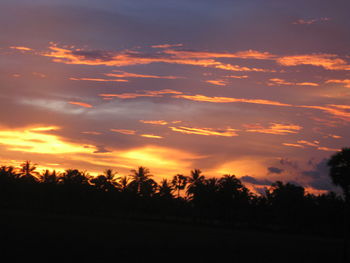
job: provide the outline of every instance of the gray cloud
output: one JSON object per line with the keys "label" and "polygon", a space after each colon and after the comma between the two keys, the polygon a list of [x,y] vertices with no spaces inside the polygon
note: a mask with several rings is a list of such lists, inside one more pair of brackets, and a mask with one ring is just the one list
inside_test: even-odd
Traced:
{"label": "gray cloud", "polygon": [[273,173],[278,174],[282,173],[284,170],[276,167],[269,167],[267,168],[269,173]]}
{"label": "gray cloud", "polygon": [[257,185],[271,185],[273,182],[267,179],[260,179],[250,176],[244,176],[239,179],[243,181],[244,182],[251,183]]}

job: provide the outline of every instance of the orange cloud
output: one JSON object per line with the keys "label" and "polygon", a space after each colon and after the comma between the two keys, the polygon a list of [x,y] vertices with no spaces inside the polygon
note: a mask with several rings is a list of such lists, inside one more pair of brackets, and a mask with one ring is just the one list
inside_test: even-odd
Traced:
{"label": "orange cloud", "polygon": [[157,95],[164,94],[182,94],[182,92],[170,89],[162,89],[164,90],[152,91],[145,91],[149,94],[153,94]]}
{"label": "orange cloud", "polygon": [[149,124],[160,125],[166,125],[169,123],[163,120],[147,120],[149,121],[145,120],[140,120],[141,123]]}
{"label": "orange cloud", "polygon": [[42,78],[46,78],[46,75],[42,73],[36,72],[32,72],[32,75]]}
{"label": "orange cloud", "polygon": [[159,139],[164,138],[161,136],[150,134],[141,134],[140,136],[148,138],[152,138]]}
{"label": "orange cloud", "polygon": [[256,72],[275,72],[275,70],[271,70],[267,69],[256,68],[242,67],[243,66],[229,64],[217,63],[217,64],[213,66],[216,68],[221,69],[229,71],[235,71],[240,72],[238,71]]}
{"label": "orange cloud", "polygon": [[319,86],[319,84],[311,82],[300,82],[302,83],[289,82],[283,79],[277,78],[272,78],[268,80],[271,81],[267,84],[270,86],[277,85],[288,85],[292,86],[296,85],[297,86]]}
{"label": "orange cloud", "polygon": [[241,52],[231,53],[224,53],[212,52],[192,51],[174,50],[168,49],[170,50],[165,50],[164,53],[174,55],[175,57],[182,58],[232,58],[249,59],[268,60],[272,59],[276,56],[267,52],[260,52],[255,50],[239,51]]}
{"label": "orange cloud", "polygon": [[72,78],[68,78],[71,80],[78,81],[88,81],[105,82],[128,82],[128,80],[122,79],[110,79],[94,78],[76,78],[70,77]]}
{"label": "orange cloud", "polygon": [[289,143],[282,143],[282,145],[291,147],[304,148],[306,148],[302,145]]}
{"label": "orange cloud", "polygon": [[110,129],[110,131],[119,133],[128,135],[132,135],[136,134],[136,131],[135,130],[119,129]]}
{"label": "orange cloud", "polygon": [[340,149],[329,148],[327,147],[323,147],[319,145],[319,141],[314,140],[316,141],[311,142],[304,140],[301,140],[297,141],[297,144],[287,143],[283,143],[283,145],[288,146],[303,148],[305,148],[305,146],[315,147],[317,150],[328,151],[339,151]]}
{"label": "orange cloud", "polygon": [[180,47],[184,45],[182,44],[162,44],[158,45],[153,45],[150,47],[155,48],[161,48],[161,49],[165,48]]}
{"label": "orange cloud", "polygon": [[229,75],[224,77],[229,78],[242,79],[246,79],[249,77],[247,75],[237,76],[233,75]]}
{"label": "orange cloud", "polygon": [[337,118],[347,121],[350,121],[350,112],[346,111],[346,110],[350,108],[350,106],[346,105],[328,105],[326,106],[299,106],[297,107],[305,108],[316,109],[321,110],[327,113],[332,115]]}
{"label": "orange cloud", "polygon": [[205,82],[216,85],[222,86],[226,86],[227,84],[228,83],[224,80],[206,80]]}
{"label": "orange cloud", "polygon": [[265,100],[259,99],[241,99],[229,97],[211,97],[203,95],[177,95],[173,97],[178,98],[179,98],[196,101],[210,102],[217,103],[229,103],[238,102],[245,103],[260,104],[264,105],[281,106],[291,106],[293,105],[278,102],[276,101]]}
{"label": "orange cloud", "polygon": [[267,128],[264,127],[259,124],[252,125],[248,124],[247,124],[243,126],[247,128],[246,132],[254,132],[270,134],[281,135],[294,134],[299,132],[302,128],[301,126],[292,124],[270,123],[272,124]]}
{"label": "orange cloud", "polygon": [[99,94],[99,96],[107,98],[111,98],[114,97],[122,99],[131,99],[141,97],[162,97],[159,95],[150,94],[130,93],[114,94],[110,94],[106,93],[108,94]]}
{"label": "orange cloud", "polygon": [[238,136],[238,134],[236,132],[237,130],[229,128],[225,129],[221,129],[203,128],[199,128],[187,127],[181,126],[183,127],[168,127],[173,131],[178,132],[186,134],[192,134],[210,136],[216,136],[231,137]]}
{"label": "orange cloud", "polygon": [[345,87],[350,88],[350,79],[345,79],[341,80],[337,79],[329,79],[331,80],[327,80],[326,83],[331,83],[344,84]]}
{"label": "orange cloud", "polygon": [[143,91],[146,93],[130,93],[112,94],[100,94],[98,95],[105,98],[109,98],[116,97],[122,99],[129,99],[141,97],[162,97],[162,95],[167,94],[182,94],[182,92],[169,89],[163,89],[165,90],[151,91]]}
{"label": "orange cloud", "polygon": [[[151,56],[135,51],[129,50],[125,50],[117,53],[97,51],[87,51],[79,49],[72,50],[67,48],[61,48],[54,44],[53,44],[49,47],[50,51],[42,54],[43,56],[52,57],[54,62],[69,64],[91,65],[96,66],[100,65],[109,66],[114,66],[118,67],[123,66],[138,65],[142,65],[154,63],[163,63],[189,65],[204,67],[211,67],[231,71],[246,71],[269,72],[272,70],[261,69],[257,68],[241,67],[237,65],[224,64],[211,58],[224,57],[232,57],[229,54],[221,53],[199,52],[191,52],[194,54],[189,56],[188,52],[184,51],[166,50],[157,56]],[[238,52],[234,57],[263,59],[271,56],[267,53],[262,53],[255,51],[245,51],[243,52]],[[185,54],[180,53],[185,52]]]}
{"label": "orange cloud", "polygon": [[87,108],[92,108],[93,106],[87,103],[81,102],[71,101],[67,102],[70,103],[70,104],[79,106]]}
{"label": "orange cloud", "polygon": [[9,48],[21,51],[31,51],[32,49],[28,47],[20,46],[12,46]]}
{"label": "orange cloud", "polygon": [[311,142],[304,140],[298,140],[297,143],[302,144],[309,146],[315,147],[319,147],[319,141],[315,141]]}
{"label": "orange cloud", "polygon": [[150,75],[138,74],[121,71],[114,71],[119,73],[108,73],[104,74],[104,75],[112,77],[123,78],[144,78],[161,79],[179,79],[184,77],[172,76],[166,76]]}
{"label": "orange cloud", "polygon": [[316,149],[324,151],[329,151],[333,152],[336,151],[340,151],[340,149],[337,149],[325,147],[319,147]]}
{"label": "orange cloud", "polygon": [[81,132],[82,134],[95,135],[101,135],[102,133],[101,132],[91,131],[85,131]]}
{"label": "orange cloud", "polygon": [[336,139],[341,139],[342,137],[342,136],[331,134],[329,134],[325,136],[327,138],[328,137]]}
{"label": "orange cloud", "polygon": [[350,65],[344,60],[333,54],[310,54],[308,55],[301,55],[287,56],[281,57],[277,59],[277,63],[278,63],[284,66],[288,66],[309,65],[323,67],[324,69],[331,70],[350,70]]}

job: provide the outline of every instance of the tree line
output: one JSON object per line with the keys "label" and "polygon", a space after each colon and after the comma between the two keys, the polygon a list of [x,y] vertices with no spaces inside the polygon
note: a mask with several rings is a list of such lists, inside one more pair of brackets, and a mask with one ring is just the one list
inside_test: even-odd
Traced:
{"label": "tree line", "polygon": [[253,194],[235,175],[228,174],[218,178],[205,176],[200,169],[191,170],[189,175],[177,174],[169,178],[156,183],[148,168],[141,166],[131,171],[129,176],[119,176],[115,170],[108,169],[98,176],[90,176],[87,172],[76,169],[68,169],[61,173],[47,170],[39,173],[35,164],[29,161],[25,161],[18,167],[4,165],[0,167],[0,207],[3,211],[10,210],[39,211],[51,213],[76,214],[103,216],[119,216],[163,220],[174,220],[186,222],[239,227],[259,228],[280,231],[314,233],[324,235],[343,235],[343,219],[349,199],[350,172],[350,148],[344,148],[342,151],[332,156],[329,162],[330,170],[330,175],[334,183],[341,186],[344,192],[344,197],[333,192],[317,195],[307,193],[303,187],[289,182],[285,183],[278,181],[270,185],[262,195]]}

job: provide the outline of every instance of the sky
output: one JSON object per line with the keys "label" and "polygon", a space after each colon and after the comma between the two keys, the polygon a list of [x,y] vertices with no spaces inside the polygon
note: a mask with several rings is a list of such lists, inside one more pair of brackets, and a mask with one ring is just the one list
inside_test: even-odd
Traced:
{"label": "sky", "polygon": [[215,0],[102,0],[98,1],[84,0],[1,0],[0,8],[0,163],[17,165],[25,160],[30,160],[43,168],[60,170],[76,168],[97,174],[108,168],[113,168],[121,175],[126,175],[139,166],[147,166],[156,179],[169,178],[178,173],[188,175],[192,169],[199,168],[209,177],[233,174],[257,191],[277,180],[303,185],[309,192],[319,193],[334,189],[328,175],[327,159],[342,148],[349,146],[350,116],[350,18],[348,14],[350,2],[346,0]]}

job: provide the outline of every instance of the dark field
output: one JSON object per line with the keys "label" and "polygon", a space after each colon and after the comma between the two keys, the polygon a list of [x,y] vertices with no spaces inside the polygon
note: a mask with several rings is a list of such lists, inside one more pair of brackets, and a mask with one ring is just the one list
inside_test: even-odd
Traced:
{"label": "dark field", "polygon": [[51,215],[39,213],[1,211],[1,223],[2,255],[9,255],[12,260],[22,259],[27,260],[31,259],[52,261],[57,259],[64,260],[94,260],[98,262],[108,261],[113,262],[146,262],[147,260],[168,262],[172,261],[217,262],[341,262],[342,248],[342,240],[337,239],[288,234],[281,234],[265,231],[227,228],[186,223],[162,222],[154,220],[145,220],[59,215]]}

